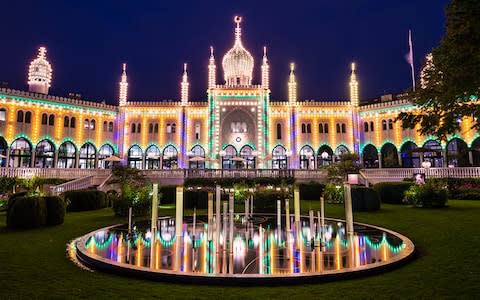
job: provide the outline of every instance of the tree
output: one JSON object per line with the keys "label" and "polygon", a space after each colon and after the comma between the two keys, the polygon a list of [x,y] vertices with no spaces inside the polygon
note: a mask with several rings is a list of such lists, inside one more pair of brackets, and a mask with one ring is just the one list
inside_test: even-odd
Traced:
{"label": "tree", "polygon": [[453,0],[446,8],[446,33],[439,46],[432,51],[432,56],[427,57],[427,61],[421,75],[421,83],[415,92],[409,92],[410,100],[418,106],[418,110],[411,112],[401,112],[396,120],[401,120],[404,128],[413,128],[419,123],[421,135],[433,135],[444,142],[450,136],[460,130],[461,122],[467,118],[471,118],[471,129],[479,130],[480,107],[477,102],[480,94],[480,0]]}

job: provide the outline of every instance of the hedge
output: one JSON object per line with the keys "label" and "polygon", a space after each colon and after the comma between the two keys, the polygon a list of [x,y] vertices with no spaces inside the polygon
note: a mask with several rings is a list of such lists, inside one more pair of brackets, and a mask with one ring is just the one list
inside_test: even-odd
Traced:
{"label": "hedge", "polygon": [[404,193],[415,183],[411,182],[404,181],[402,182],[384,182],[378,183],[373,186],[373,189],[378,192],[380,199],[382,203],[399,204],[403,204]]}
{"label": "hedge", "polygon": [[299,184],[300,199],[307,200],[319,200],[323,193],[326,185],[314,182],[309,182],[311,183],[305,183]]}
{"label": "hedge", "polygon": [[21,196],[17,196],[11,201],[9,201],[8,213],[7,218],[7,228],[33,228],[42,226],[47,224],[47,206],[45,197],[36,196],[28,197]]}
{"label": "hedge", "polygon": [[78,190],[74,191],[68,191],[63,194],[64,199],[67,204],[67,211],[84,211],[101,209],[106,207],[106,195],[104,192],[96,190]]}
{"label": "hedge", "polygon": [[380,209],[380,201],[379,194],[373,189],[368,187],[362,186],[351,186],[352,205],[352,209],[354,212],[359,211],[374,211]]}
{"label": "hedge", "polygon": [[57,196],[47,196],[43,197],[45,198],[47,209],[47,215],[46,224],[49,225],[56,225],[63,224],[66,210],[66,206],[65,203],[62,198],[61,198]]}

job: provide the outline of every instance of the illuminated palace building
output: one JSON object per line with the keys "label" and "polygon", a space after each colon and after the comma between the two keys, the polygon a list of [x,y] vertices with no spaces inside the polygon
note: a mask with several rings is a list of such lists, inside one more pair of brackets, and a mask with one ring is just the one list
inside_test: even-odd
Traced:
{"label": "illuminated palace building", "polygon": [[193,102],[189,97],[189,81],[185,64],[180,86],[180,101],[129,102],[127,71],[124,63],[120,82],[118,106],[78,99],[74,97],[64,98],[47,94],[52,81],[52,67],[47,60],[46,49],[42,47],[28,69],[28,91],[0,88],[0,158],[2,167],[69,168],[104,168],[108,166],[107,157],[116,156],[131,167],[145,169],[207,168],[218,169],[246,168],[251,169],[317,169],[338,159],[340,154],[348,152],[358,153],[364,168],[407,167],[419,167],[423,161],[430,161],[432,167],[452,165],[459,166],[480,166],[480,140],[477,133],[470,130],[472,119],[461,120],[462,131],[450,139],[448,143],[441,144],[431,137],[420,136],[416,130],[402,129],[400,122],[393,122],[399,112],[415,109],[404,97],[383,97],[382,101],[359,104],[359,86],[354,63],[351,68],[350,83],[350,99],[342,101],[315,101],[298,99],[294,64],[291,65],[288,87],[288,101],[270,100],[269,77],[269,62],[265,48],[260,68],[261,84],[253,84],[254,59],[242,43],[241,18],[236,17],[234,45],[223,57],[221,65],[224,77],[222,84],[217,84],[217,63],[212,47],[208,64],[208,78],[207,99]]}

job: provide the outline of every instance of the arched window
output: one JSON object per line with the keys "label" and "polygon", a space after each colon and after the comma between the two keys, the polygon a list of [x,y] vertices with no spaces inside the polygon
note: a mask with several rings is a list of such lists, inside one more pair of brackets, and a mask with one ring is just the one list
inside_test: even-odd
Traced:
{"label": "arched window", "polygon": [[329,133],[329,130],[328,123],[325,123],[324,126],[324,133],[327,134]]}
{"label": "arched window", "polygon": [[194,126],[196,127],[194,129],[195,137],[196,140],[200,140],[201,136],[201,124],[197,122]]}
{"label": "arched window", "polygon": [[74,117],[73,116],[70,120],[70,128],[75,128],[76,126],[76,118]]}
{"label": "arched window", "polygon": [[341,132],[341,128],[339,123],[337,123],[336,126],[336,133],[340,133]]}
{"label": "arched window", "polygon": [[173,146],[172,145],[168,145],[163,151],[163,155],[162,160],[163,161],[162,168],[165,169],[176,169],[178,166],[178,153],[177,149]]}
{"label": "arched window", "polygon": [[313,148],[307,145],[306,145],[301,148],[300,153],[300,169],[314,169],[315,167],[315,154]]}
{"label": "arched window", "polygon": [[317,168],[322,168],[320,167],[325,166],[329,165],[332,161],[333,157],[333,151],[328,145],[324,145],[320,147],[317,153]]}
{"label": "arched window", "polygon": [[108,130],[109,132],[113,132],[113,122],[109,122],[108,125]]}
{"label": "arched window", "polygon": [[319,133],[322,134],[324,133],[323,124],[321,123],[319,123]]}
{"label": "arched window", "polygon": [[44,113],[42,114],[41,123],[43,125],[47,125],[48,121],[48,117],[46,113]]}
{"label": "arched window", "polygon": [[153,133],[153,123],[149,123],[149,128],[148,133],[151,134]]}
{"label": "arched window", "polygon": [[393,121],[394,120],[390,119],[388,121],[388,126],[389,130],[392,130],[393,128]]}
{"label": "arched window", "polygon": [[54,126],[54,123],[55,117],[52,113],[49,117],[48,125],[50,126]]}
{"label": "arched window", "polygon": [[113,162],[105,161],[105,159],[114,155],[114,150],[112,146],[108,144],[105,144],[99,149],[98,154],[98,167],[102,169],[108,168],[111,164]]}
{"label": "arched window", "polygon": [[0,122],[5,122],[6,120],[6,109],[4,108],[0,108]]}
{"label": "arched window", "polygon": [[79,159],[79,168],[87,169],[91,169],[97,167],[95,166],[96,154],[96,150],[94,146],[90,143],[86,143],[80,148]]}
{"label": "arched window", "polygon": [[64,118],[64,127],[67,128],[69,127],[70,121],[69,123],[69,118],[70,117],[66,116]]}
{"label": "arched window", "polygon": [[161,153],[159,148],[155,145],[150,145],[146,150],[146,169],[159,169],[160,167],[160,161]]}
{"label": "arched window", "polygon": [[18,138],[11,144],[10,151],[10,156],[9,167],[21,167],[25,168],[30,167],[31,163],[32,146],[31,146],[30,142],[23,138]]}
{"label": "arched window", "polygon": [[276,133],[277,139],[282,139],[281,125],[282,124],[278,123],[276,125]]}
{"label": "arched window", "polygon": [[307,126],[306,130],[307,128],[307,134],[310,134],[311,132],[311,124],[309,123],[308,122]]}
{"label": "arched window", "polygon": [[48,140],[42,140],[42,141],[38,143],[35,149],[35,160],[34,167],[39,168],[53,168],[54,166],[55,147],[54,147],[53,143]]}
{"label": "arched window", "polygon": [[349,153],[348,147],[347,149],[344,145],[340,145],[336,148],[335,153],[335,154],[339,159],[340,160],[341,155]]}
{"label": "arched window", "polygon": [[407,168],[419,168],[420,166],[420,154],[418,151],[414,151],[417,149],[417,145],[410,141],[408,141],[404,143],[400,149],[401,154],[402,166],[402,167]]}
{"label": "arched window", "polygon": [[370,123],[370,131],[373,132],[374,130],[374,123],[372,120]]}
{"label": "arched window", "polygon": [[137,124],[133,123],[131,125],[131,133],[136,133],[136,125]]}
{"label": "arched window", "polygon": [[306,125],[307,124],[303,123],[301,125],[301,133],[306,133]]}
{"label": "arched window", "polygon": [[364,168],[377,168],[379,167],[378,152],[377,148],[371,144],[367,144],[363,149],[363,158]]}
{"label": "arched window", "polygon": [[89,129],[90,125],[89,119],[85,119],[84,122],[84,127],[85,129]]}
{"label": "arched window", "polygon": [[195,145],[191,150],[191,155],[189,158],[189,168],[192,169],[204,169],[205,167],[205,152],[204,148],[199,145]]}
{"label": "arched window", "polygon": [[132,168],[142,169],[142,159],[143,153],[141,148],[137,145],[134,145],[129,149],[128,154],[128,166]]}
{"label": "arched window", "polygon": [[237,151],[235,147],[231,145],[227,145],[223,150],[221,154],[222,160],[222,168],[225,169],[233,169],[237,166],[236,162],[237,156]]}
{"label": "arched window", "polygon": [[166,125],[166,131],[167,135],[169,133],[171,133],[172,128],[171,130],[171,125],[172,124],[168,123]]}
{"label": "arched window", "polygon": [[141,125],[139,122],[137,125],[137,133],[141,133]]}
{"label": "arched window", "polygon": [[381,152],[382,168],[395,168],[399,167],[398,158],[398,152],[396,146],[391,143],[385,143],[381,149]]}
{"label": "arched window", "polygon": [[346,133],[346,125],[347,124],[343,123],[341,125],[341,131],[342,133]]}
{"label": "arched window", "polygon": [[95,130],[96,126],[96,121],[92,119],[90,122],[90,128],[91,130]]}
{"label": "arched window", "polygon": [[74,144],[68,141],[62,143],[59,148],[58,151],[58,157],[57,168],[75,168],[76,152],[76,148]]}
{"label": "arched window", "polygon": [[159,128],[158,123],[155,123],[154,128],[154,134],[158,134],[158,130]]}
{"label": "arched window", "polygon": [[467,144],[463,140],[458,138],[454,138],[448,142],[446,150],[447,150],[447,160],[449,166],[464,167],[470,166],[469,157],[468,151],[469,151]]}
{"label": "arched window", "polygon": [[25,114],[25,121],[23,121],[27,124],[30,124],[31,123],[31,119],[32,113],[29,111],[28,110]]}
{"label": "arched window", "polygon": [[387,124],[386,120],[382,120],[382,129],[383,131],[387,130]]}
{"label": "arched window", "polygon": [[176,123],[172,123],[171,128],[171,133],[176,133]]}
{"label": "arched window", "polygon": [[239,162],[243,163],[239,166],[244,167],[248,169],[255,169],[256,167],[256,158],[255,153],[252,147],[248,145],[246,145],[241,148],[240,153],[241,158],[245,159]]}
{"label": "arched window", "polygon": [[443,157],[441,153],[441,146],[437,141],[433,140],[430,140],[425,143],[423,147],[425,152],[424,153],[424,161],[428,161],[431,163],[431,167],[443,167]]}
{"label": "arched window", "polygon": [[0,136],[0,167],[5,167],[7,162],[6,161],[8,146],[7,142],[6,141],[3,137]]}
{"label": "arched window", "polygon": [[108,128],[107,121],[103,121],[102,131],[105,132],[107,132]]}
{"label": "arched window", "polygon": [[364,122],[364,132],[368,132],[369,130],[369,126],[368,122]]}
{"label": "arched window", "polygon": [[287,161],[287,153],[286,148],[280,145],[278,145],[272,149],[272,169],[286,169],[288,168]]}

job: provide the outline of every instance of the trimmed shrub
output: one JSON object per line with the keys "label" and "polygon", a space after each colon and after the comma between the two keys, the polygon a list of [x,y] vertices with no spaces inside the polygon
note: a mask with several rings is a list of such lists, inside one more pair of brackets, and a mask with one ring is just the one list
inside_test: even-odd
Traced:
{"label": "trimmed shrub", "polygon": [[379,195],[377,191],[371,188],[363,186],[351,186],[352,205],[352,209],[354,212],[359,211],[374,211],[380,209],[380,199]]}
{"label": "trimmed shrub", "polygon": [[46,220],[46,224],[49,225],[56,225],[63,224],[66,210],[65,201],[64,203],[63,199],[57,196],[46,196],[42,198],[44,198],[46,202],[47,213]]}
{"label": "trimmed shrub", "polygon": [[469,200],[480,200],[480,189],[460,189],[458,190],[449,190],[449,197],[450,199]]}
{"label": "trimmed shrub", "polygon": [[82,211],[95,210],[106,207],[106,195],[104,192],[96,190],[78,190],[74,191],[68,191],[63,194],[64,199],[67,204],[67,211]]}
{"label": "trimmed shrub", "polygon": [[307,200],[318,200],[323,193],[326,185],[314,182],[309,182],[311,183],[303,184],[299,184],[300,198],[300,199]]}
{"label": "trimmed shrub", "polygon": [[185,190],[184,193],[184,207],[187,208],[192,208],[196,207],[198,209],[204,209],[208,207],[208,192],[204,190]]}
{"label": "trimmed shrub", "polygon": [[429,208],[434,207],[443,207],[446,205],[448,196],[447,187],[443,185],[437,183],[433,181],[428,181],[423,185],[414,185],[409,188],[405,193],[405,198],[404,198],[406,202],[417,207]]}
{"label": "trimmed shrub", "polygon": [[14,177],[0,177],[0,193],[11,193],[13,190],[13,188],[17,182],[18,179]]}
{"label": "trimmed shrub", "polygon": [[176,186],[160,186],[159,189],[159,194],[161,193],[162,196],[160,204],[174,204],[176,200]]}
{"label": "trimmed shrub", "polygon": [[[118,196],[113,202],[112,208],[116,216],[127,216],[128,214],[129,207],[132,207],[132,214],[135,216],[145,216],[149,214],[151,210],[152,201],[150,193],[150,187],[145,187],[134,190],[130,190],[124,194]],[[161,194],[159,194],[159,200],[161,200]]]}
{"label": "trimmed shrub", "polygon": [[[257,190],[254,196],[254,212],[265,212],[272,213],[276,212],[277,200],[281,200],[283,204],[286,196],[285,192],[275,190],[266,189],[262,190]],[[284,207],[282,204],[282,208]]]}
{"label": "trimmed shrub", "polygon": [[9,202],[9,206],[7,220],[7,227],[12,228],[33,228],[41,226],[46,224],[47,218],[47,208],[46,201],[44,197],[35,196],[29,197],[22,197],[16,196],[13,201]]}
{"label": "trimmed shrub", "polygon": [[403,181],[405,182],[384,182],[378,183],[373,186],[373,189],[378,192],[380,199],[382,203],[399,204],[404,204],[403,200],[405,191],[409,189],[414,183],[413,182],[409,182]]}
{"label": "trimmed shrub", "polygon": [[6,218],[7,225],[7,227],[10,222],[11,224],[11,220],[9,220],[11,214],[10,213],[14,205],[14,204],[18,198],[26,197],[27,193],[28,192],[19,192],[21,193],[16,193],[9,197],[7,204],[7,220]]}
{"label": "trimmed shrub", "polygon": [[324,196],[324,200],[328,203],[343,203],[344,201],[344,192],[343,185],[336,185],[332,183],[328,183],[325,185]]}

